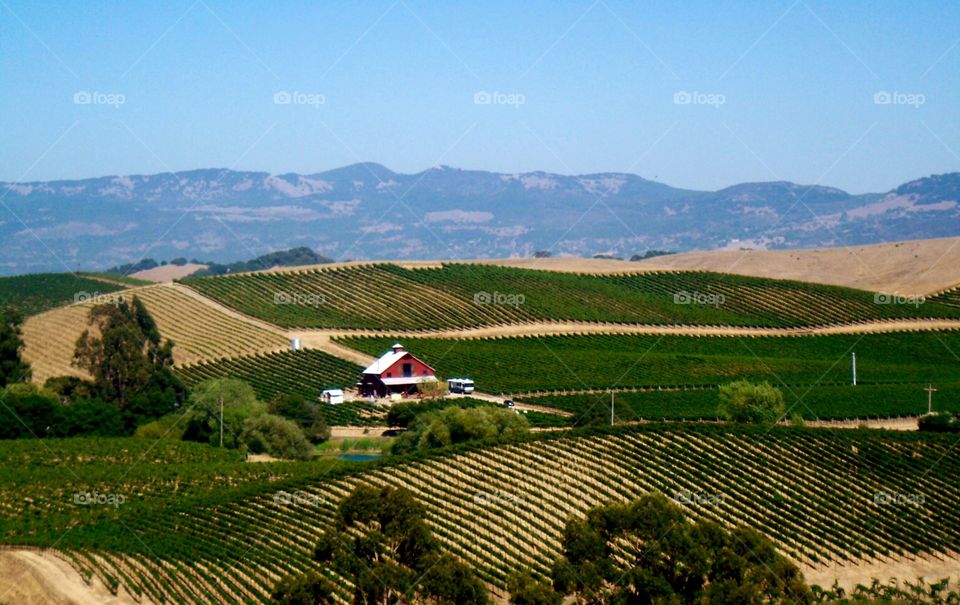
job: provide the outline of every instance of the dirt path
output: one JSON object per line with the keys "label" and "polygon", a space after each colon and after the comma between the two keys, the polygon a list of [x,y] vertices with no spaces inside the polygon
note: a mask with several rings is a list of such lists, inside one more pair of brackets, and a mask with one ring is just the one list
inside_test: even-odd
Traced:
{"label": "dirt path", "polygon": [[801,328],[777,328],[721,326],[665,325],[549,321],[509,324],[471,328],[430,330],[330,330],[326,329],[306,330],[292,330],[285,333],[292,337],[299,337],[306,346],[307,342],[317,343],[319,348],[326,345],[331,339],[355,336],[407,338],[424,337],[451,339],[476,339],[513,336],[542,336],[588,334],[632,334],[655,335],[710,336],[788,336],[862,334],[913,331],[960,330],[960,320],[948,319],[926,319],[922,320],[890,320]]}
{"label": "dirt path", "polygon": [[[79,572],[64,560],[53,554],[26,550],[0,550],[0,603],[11,605],[32,605],[41,603],[47,605],[132,605],[138,603],[132,596],[121,589],[117,595],[112,595],[102,583],[95,579],[89,585],[84,581]],[[148,605],[152,602],[145,598],[139,601],[140,605]]]}

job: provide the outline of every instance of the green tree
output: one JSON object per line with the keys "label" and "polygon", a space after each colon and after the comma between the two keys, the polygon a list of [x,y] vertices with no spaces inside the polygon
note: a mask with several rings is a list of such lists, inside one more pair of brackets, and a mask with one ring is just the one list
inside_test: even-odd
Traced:
{"label": "green tree", "polygon": [[206,442],[219,446],[221,433],[221,409],[223,446],[234,449],[240,447],[242,443],[240,439],[246,419],[261,415],[266,412],[266,406],[258,400],[254,391],[250,385],[242,380],[230,378],[221,378],[204,381],[193,388],[190,397],[183,440]]}
{"label": "green tree", "polygon": [[270,597],[275,605],[332,605],[337,602],[334,596],[334,587],[331,582],[315,571],[311,571],[299,576],[288,576],[280,580]]}
{"label": "green tree", "polygon": [[15,309],[11,308],[0,312],[0,388],[9,384],[28,381],[31,375],[30,368],[22,359],[21,354],[24,346],[20,329],[22,322],[22,317]]}
{"label": "green tree", "polygon": [[57,434],[58,427],[63,419],[63,412],[57,396],[50,391],[41,389],[29,382],[8,385],[0,400],[0,439],[10,439],[40,437]]}
{"label": "green tree", "polygon": [[330,438],[330,431],[323,414],[321,407],[318,403],[309,401],[303,396],[299,394],[286,394],[275,397],[268,405],[268,413],[293,420],[302,430],[311,443],[318,444]]}
{"label": "green tree", "polygon": [[84,435],[108,437],[113,436],[121,436],[129,434],[124,422],[123,418],[116,405],[97,399],[77,399],[62,408],[63,420],[57,432],[58,436],[70,437]]}
{"label": "green tree", "polygon": [[443,555],[425,519],[425,509],[408,490],[389,487],[378,489],[362,484],[343,500],[338,507],[336,526],[323,535],[315,550],[316,560],[330,565],[338,573],[351,581],[354,587],[353,604],[383,604],[432,602],[441,605],[469,604],[478,605],[489,602],[482,584],[468,567],[448,555]]}
{"label": "green tree", "polygon": [[173,411],[181,401],[186,392],[179,380],[172,374],[172,341],[162,341],[154,321],[140,300],[135,297],[129,305],[122,299],[115,303],[99,305],[92,308],[88,320],[89,327],[77,341],[73,365],[91,373],[94,382],[93,393],[107,402],[114,403],[133,420],[132,425],[140,420],[154,418]]}
{"label": "green tree", "polygon": [[561,605],[564,596],[554,590],[552,586],[536,579],[528,570],[512,574],[508,579],[509,603],[513,605]]}
{"label": "green tree", "polygon": [[741,380],[720,387],[718,413],[720,417],[740,423],[776,423],[785,416],[785,408],[783,395],[780,390],[766,382],[759,384],[755,384],[745,380]]}
{"label": "green tree", "polygon": [[417,417],[412,427],[401,435],[394,445],[393,451],[399,453],[419,449],[427,449],[441,447],[472,440],[486,440],[490,441],[508,438],[526,433],[529,429],[529,424],[526,418],[511,410],[495,407],[472,407],[471,408],[449,407],[436,411],[425,413]]}
{"label": "green tree", "polygon": [[589,510],[585,518],[569,520],[562,535],[563,556],[554,563],[552,574],[554,589],[565,595],[574,595],[579,603],[760,603],[793,604],[812,603],[813,596],[797,567],[777,553],[772,543],[752,529],[739,527],[729,531],[714,521],[690,522],[680,507],[659,494],[649,494],[631,503],[606,505]]}
{"label": "green tree", "polygon": [[277,458],[297,460],[309,460],[313,453],[313,447],[297,424],[291,420],[271,414],[263,414],[245,419],[240,440],[252,453],[265,453]]}

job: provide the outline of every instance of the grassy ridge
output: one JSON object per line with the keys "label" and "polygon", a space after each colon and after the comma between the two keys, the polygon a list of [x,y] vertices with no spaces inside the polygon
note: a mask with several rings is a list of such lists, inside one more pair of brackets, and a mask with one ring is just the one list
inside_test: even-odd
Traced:
{"label": "grassy ridge", "polygon": [[[776,385],[847,384],[850,380],[850,352],[856,351],[859,381],[863,384],[875,383],[960,382],[960,332],[926,332],[838,336],[762,337],[755,338],[612,335],[529,337],[476,340],[459,340],[420,338],[404,340],[405,347],[445,376],[465,374],[476,381],[478,390],[486,392],[519,393],[539,391],[625,388],[667,386],[707,386],[723,384],[736,379],[766,380]],[[373,355],[390,346],[391,339],[358,337],[342,339],[342,343]]]}
{"label": "grassy ridge", "polygon": [[[926,384],[861,385],[855,386],[800,386],[783,390],[788,415],[798,414],[806,420],[832,420],[898,417],[925,413],[927,409],[927,394],[923,390]],[[711,420],[717,418],[718,392],[716,388],[694,390],[625,392],[614,393],[614,409],[616,422],[628,422],[640,419],[651,420]],[[609,393],[554,395],[525,398],[522,402],[571,412],[574,416],[568,419],[571,424],[578,424],[594,419],[606,420],[609,416],[611,397]],[[935,410],[960,412],[960,383],[936,384]]]}
{"label": "grassy ridge", "polygon": [[[951,455],[955,436],[862,431],[691,426],[680,429],[652,425],[640,428],[542,435],[504,446],[467,445],[449,451],[357,466],[314,463],[260,465],[218,460],[187,462],[158,460],[129,467],[109,458],[129,440],[87,441],[88,461],[78,465],[46,465],[37,473],[28,468],[4,468],[4,485],[14,485],[17,497],[6,499],[0,511],[0,530],[6,543],[48,546],[56,542],[81,569],[150,596],[154,602],[170,602],[183,593],[189,602],[240,602],[246,592],[264,601],[277,576],[316,567],[310,560],[314,545],[333,517],[340,498],[358,482],[408,487],[427,506],[432,527],[452,552],[477,568],[484,579],[501,587],[510,571],[527,566],[544,572],[559,551],[561,530],[568,517],[605,501],[629,499],[655,489],[673,498],[697,517],[751,525],[774,540],[785,554],[802,563],[847,563],[860,558],[944,552],[960,541],[960,490],[955,479],[960,470],[960,457]],[[118,507],[73,505],[74,489],[91,489],[127,495],[127,503]],[[224,584],[215,591],[202,590],[202,580],[216,575]],[[277,499],[279,492],[295,493],[296,499]],[[0,444],[0,456],[5,458],[9,444]],[[39,452],[44,444],[29,442]],[[59,514],[38,514],[55,508]]]}
{"label": "grassy ridge", "polygon": [[188,279],[183,282],[206,295],[247,314],[286,327],[320,328],[423,329],[468,327],[512,322],[553,320],[664,324],[726,325],[786,327],[910,317],[960,317],[960,309],[932,303],[915,306],[904,304],[878,304],[873,293],[832,286],[701,272],[659,273],[620,275],[583,275],[484,265],[454,264],[432,269],[406,269],[394,265],[382,264],[296,272],[266,273]]}
{"label": "grassy ridge", "polygon": [[121,286],[101,281],[79,274],[57,273],[45,273],[0,278],[0,308],[11,306],[15,307],[25,316],[34,315],[50,309],[72,303],[93,300],[98,296],[125,289]]}

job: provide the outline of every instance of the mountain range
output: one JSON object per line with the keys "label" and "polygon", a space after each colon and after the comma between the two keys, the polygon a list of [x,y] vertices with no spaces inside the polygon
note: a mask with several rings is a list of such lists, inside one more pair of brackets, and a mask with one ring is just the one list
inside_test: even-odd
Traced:
{"label": "mountain range", "polygon": [[529,256],[541,249],[559,255],[590,256],[600,254],[627,257],[652,249],[787,248],[852,245],[960,235],[960,173],[935,175],[906,183],[889,192],[853,195],[836,188],[781,182],[743,183],[712,192],[682,189],[621,172],[573,176],[539,172],[507,174],[439,166],[416,174],[400,174],[376,163],[362,163],[310,175],[208,169],[150,175],[114,176],[66,181],[0,183],[0,238],[0,274],[100,269],[145,258],[195,257],[218,262],[253,257],[273,250],[306,246],[334,259],[415,259]]}

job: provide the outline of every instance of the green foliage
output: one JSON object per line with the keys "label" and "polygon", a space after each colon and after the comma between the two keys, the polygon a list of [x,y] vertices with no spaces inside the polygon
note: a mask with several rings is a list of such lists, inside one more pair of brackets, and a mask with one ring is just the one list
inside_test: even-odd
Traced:
{"label": "green foliage", "polygon": [[83,274],[57,273],[46,273],[7,277],[0,277],[0,308],[13,307],[26,316],[34,315],[50,309],[79,301],[86,301],[98,296],[122,290],[123,286],[107,283],[87,277]]}
{"label": "green foliage", "polygon": [[402,453],[418,449],[427,449],[443,447],[471,440],[482,440],[491,441],[524,435],[529,427],[526,418],[512,410],[492,407],[478,407],[470,408],[448,407],[434,412],[429,412],[418,416],[413,426],[399,437],[393,448],[393,453]]}
{"label": "green foliage", "polygon": [[268,413],[292,420],[302,429],[303,433],[311,443],[318,444],[330,438],[330,431],[323,414],[320,404],[312,401],[308,401],[302,395],[294,393],[275,397],[268,405]]}
{"label": "green foliage", "polygon": [[461,397],[454,399],[444,399],[432,401],[412,401],[395,403],[390,406],[385,421],[387,426],[407,428],[413,424],[419,416],[450,407],[468,408],[479,407],[496,407],[495,403],[466,397]]}
{"label": "green foliage", "polygon": [[141,420],[155,418],[171,412],[182,401],[185,391],[171,371],[173,361],[171,341],[162,342],[155,323],[140,300],[134,296],[131,305],[122,300],[114,304],[105,304],[92,307],[89,317],[90,329],[85,330],[77,341],[74,357],[74,365],[87,371],[93,376],[93,393],[107,402],[114,403],[132,419],[132,425]]}
{"label": "green foliage", "polygon": [[61,410],[63,418],[55,433],[59,436],[70,437],[81,435],[107,437],[123,436],[129,434],[122,415],[115,404],[104,402],[98,399],[78,399],[72,401]]}
{"label": "green foliage", "polygon": [[[792,422],[798,415],[801,420],[836,420],[862,418],[914,416],[925,412],[927,403],[923,388],[927,383],[902,384],[818,385],[784,387],[784,401]],[[720,418],[717,412],[718,388],[631,391],[615,393],[617,423],[645,420],[715,420]],[[572,425],[609,424],[610,392],[601,392],[592,394],[548,395],[522,398],[522,402],[569,412],[573,415],[563,420]],[[938,406],[960,413],[960,383],[940,383],[938,395],[941,399]]]}
{"label": "green foliage", "polygon": [[220,275],[252,271],[259,271],[276,267],[288,267],[329,263],[334,262],[332,259],[319,254],[307,247],[299,247],[292,249],[272,252],[247,261],[240,261],[228,264],[209,263],[207,269],[201,269],[192,276]]}
{"label": "green foliage", "polygon": [[[457,375],[467,368],[480,391],[509,394],[569,389],[602,389],[636,387],[714,387],[739,379],[785,385],[849,385],[849,352],[857,351],[858,381],[862,386],[887,383],[960,383],[960,366],[951,351],[960,350],[960,331],[797,337],[698,337],[643,335],[604,335],[519,337],[469,340],[409,338],[403,344],[442,375]],[[345,338],[337,341],[374,356],[392,343],[387,338]],[[802,396],[807,389],[797,388],[797,396]]]}
{"label": "green foliage", "polygon": [[885,604],[920,605],[955,605],[960,602],[960,586],[951,582],[950,578],[944,578],[930,583],[921,577],[916,580],[907,580],[901,581],[893,577],[885,582],[875,578],[869,585],[859,584],[849,593],[837,585],[825,590],[818,586],[813,587],[816,603],[834,603],[838,605],[862,605]]}
{"label": "green foliage", "polygon": [[254,391],[248,384],[240,380],[226,378],[209,380],[199,384],[191,390],[183,439],[190,441],[206,442],[216,446],[220,443],[221,431],[221,410],[223,445],[228,448],[239,448],[242,443],[241,437],[246,419],[265,414],[266,406],[258,400]]}
{"label": "green foliage", "polygon": [[57,395],[49,391],[42,390],[32,383],[9,384],[2,396],[0,408],[0,439],[11,439],[40,437],[55,434],[63,416]]}
{"label": "green foliage", "polygon": [[297,424],[291,420],[271,414],[262,414],[258,416],[247,418],[243,424],[243,431],[239,440],[253,453],[265,453],[276,458],[295,460],[309,460],[313,453],[313,447]]}
{"label": "green foliage", "polygon": [[729,531],[714,521],[688,522],[682,509],[660,494],[647,494],[638,500],[625,504],[612,504],[591,509],[584,518],[570,519],[563,531],[563,556],[555,562],[552,572],[554,589],[588,603],[632,602],[643,603],[811,603],[813,596],[797,567],[776,552],[774,544],[752,529],[738,527]]}
{"label": "green foliage", "polygon": [[426,521],[426,510],[407,489],[387,487],[378,489],[361,484],[338,505],[336,526],[323,535],[315,550],[315,560],[329,565],[340,575],[349,579],[354,585],[353,604],[433,602],[444,605],[479,605],[488,603],[485,587],[467,566],[440,552],[439,545]]}
{"label": "green foliage", "polygon": [[280,580],[271,595],[272,603],[276,605],[333,605],[337,602],[334,596],[335,588],[331,582],[315,571],[311,571],[304,574],[287,576]]}
{"label": "green foliage", "polygon": [[[432,269],[407,269],[387,264],[313,270],[190,279],[185,282],[201,292],[243,312],[284,327],[321,328],[422,329],[465,327],[525,321],[554,320],[657,324],[734,325],[788,327],[905,317],[960,317],[960,309],[929,302],[918,309],[907,305],[877,305],[871,292],[815,284],[701,272],[673,272],[599,276],[459,263]],[[287,295],[289,304],[276,304],[277,296]]]}
{"label": "green foliage", "polygon": [[939,412],[925,415],[920,418],[918,424],[919,430],[933,432],[946,432],[953,433],[960,432],[960,414],[949,412]]}
{"label": "green foliage", "polygon": [[535,578],[529,570],[512,574],[508,580],[509,605],[561,605],[564,596],[554,590],[552,586]]}
{"label": "green foliage", "polygon": [[189,386],[211,378],[233,377],[246,381],[254,388],[261,400],[269,401],[280,395],[297,394],[314,401],[323,389],[335,385],[353,385],[360,375],[362,367],[315,349],[304,349],[299,351],[288,351],[246,356],[198,364],[186,367],[177,368],[177,373]]}
{"label": "green foliage", "polygon": [[0,312],[0,388],[12,383],[24,382],[30,379],[31,373],[29,366],[22,360],[21,353],[24,345],[22,339],[20,328],[23,320],[17,310],[10,308]]}
{"label": "green foliage", "polygon": [[764,423],[768,424],[778,422],[784,417],[785,411],[784,401],[782,392],[768,383],[755,384],[745,380],[741,380],[720,387],[719,396],[718,415],[722,418],[741,423]]}
{"label": "green foliage", "polygon": [[152,440],[165,439],[182,440],[187,423],[185,414],[171,414],[140,426],[135,431],[134,436],[140,438]]}

